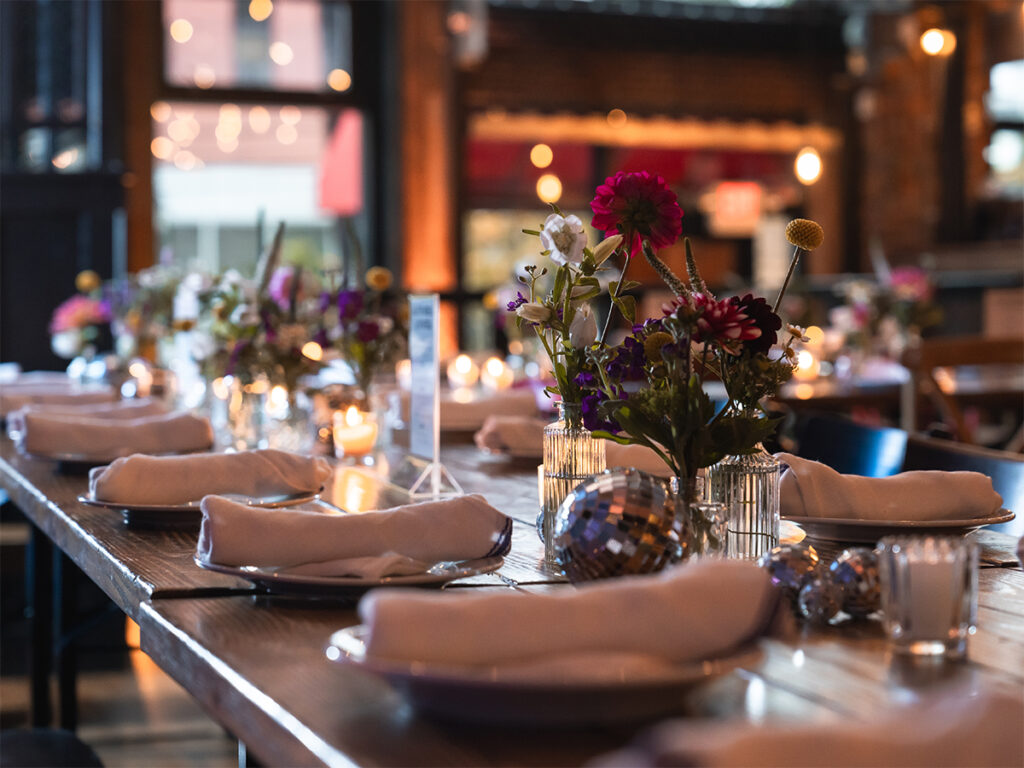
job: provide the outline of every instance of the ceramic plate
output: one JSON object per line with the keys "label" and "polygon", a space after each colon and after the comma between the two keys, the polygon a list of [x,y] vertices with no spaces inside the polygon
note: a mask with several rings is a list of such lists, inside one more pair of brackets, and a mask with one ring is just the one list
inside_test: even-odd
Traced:
{"label": "ceramic plate", "polygon": [[195,558],[196,564],[205,569],[246,579],[262,589],[273,593],[311,595],[346,599],[359,597],[370,589],[380,587],[440,587],[451,581],[494,571],[501,567],[504,561],[503,557],[496,557],[459,561],[449,561],[436,563],[424,572],[415,574],[377,578],[338,576],[319,576],[290,573],[286,570],[273,567],[249,566],[231,566],[208,562]]}
{"label": "ceramic plate", "polygon": [[367,659],[365,646],[366,626],[358,625],[334,632],[325,651],[329,659],[363,669],[384,678],[405,694],[416,709],[444,717],[487,722],[563,724],[603,723],[644,720],[683,710],[687,692],[694,686],[739,668],[758,664],[763,654],[755,647],[746,647],[726,657],[687,664],[675,664],[641,654],[602,652],[581,653],[513,665],[461,667]]}
{"label": "ceramic plate", "polygon": [[901,521],[865,520],[789,516],[783,518],[798,525],[806,532],[808,538],[829,541],[873,544],[885,536],[903,533],[912,534],[921,534],[932,533],[943,535],[966,534],[983,526],[1007,522],[1015,518],[1015,514],[1007,510],[1001,510],[997,513],[987,517],[951,520]]}

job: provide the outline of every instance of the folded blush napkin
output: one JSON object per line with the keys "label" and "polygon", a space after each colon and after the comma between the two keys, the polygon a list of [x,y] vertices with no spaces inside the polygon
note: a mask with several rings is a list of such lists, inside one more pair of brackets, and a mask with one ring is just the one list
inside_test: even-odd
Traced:
{"label": "folded blush napkin", "polygon": [[481,495],[470,495],[447,500],[424,502],[381,511],[342,515],[296,509],[265,509],[243,505],[219,496],[207,496],[202,502],[203,519],[196,556],[205,562],[237,566],[247,565],[270,566],[305,575],[378,577],[422,573],[437,562],[468,560],[506,554],[510,546],[512,520],[488,504]]}
{"label": "folded blush napkin", "polygon": [[434,594],[404,590],[386,590],[369,593],[359,604],[359,613],[368,630],[366,648],[367,658],[466,667],[525,663],[533,660],[599,652],[639,654],[674,663],[724,656],[765,633],[779,613],[778,592],[772,589],[766,572],[751,563],[721,560],[682,565],[654,575],[626,577],[534,594],[509,591],[467,594]]}
{"label": "folded blush napkin", "polygon": [[999,512],[1003,498],[993,490],[991,478],[976,472],[910,471],[889,477],[873,478],[841,474],[826,465],[784,453],[775,454],[787,467],[780,482],[780,507],[783,516],[845,519],[905,521],[952,520],[986,517]]}
{"label": "folded blush napkin", "polygon": [[1024,739],[1020,728],[1024,718],[1024,704],[1019,687],[1016,692],[991,690],[980,694],[957,688],[941,691],[913,705],[881,711],[869,721],[787,725],[777,722],[763,724],[673,720],[658,725],[626,750],[603,756],[591,764],[592,768],[667,767],[746,768],[750,767],[809,768],[825,765],[842,768],[894,766],[927,768],[1014,767],[1024,766]]}
{"label": "folded blush napkin", "polygon": [[27,453],[40,455],[71,454],[106,460],[135,453],[158,454],[188,452],[209,449],[213,443],[213,432],[208,420],[186,412],[171,413],[135,418],[110,418],[106,416],[76,416],[26,409],[18,417],[22,427],[20,444]]}
{"label": "folded blush napkin", "polygon": [[155,456],[135,455],[117,459],[106,467],[98,467],[90,471],[90,491],[95,499],[106,501],[145,505],[165,504],[172,505],[197,501],[210,494],[239,494],[252,497],[262,497],[318,491],[332,474],[331,464],[325,459],[298,455],[276,450],[257,450],[230,454],[194,454],[182,456]]}
{"label": "folded blush napkin", "polygon": [[158,401],[150,398],[141,398],[106,402],[82,404],[31,404],[11,414],[8,418],[14,418],[17,414],[28,411],[53,415],[64,415],[76,417],[100,417],[110,419],[132,419],[141,417],[162,415],[168,413],[168,408]]}
{"label": "folded blush napkin", "polygon": [[0,383],[0,415],[5,415],[26,405],[39,404],[82,404],[111,402],[117,399],[117,395],[113,389],[106,385],[83,385],[65,376],[63,380],[55,377],[30,378],[26,380],[16,379],[10,382]]}
{"label": "folded blush napkin", "polygon": [[[482,450],[516,457],[541,459],[543,454],[543,431],[548,422],[538,418],[519,416],[501,416],[493,415],[487,417],[482,428],[474,436],[475,443]],[[671,477],[671,470],[652,449],[639,445],[620,445],[612,441],[605,441],[606,467],[632,467],[662,477]]]}

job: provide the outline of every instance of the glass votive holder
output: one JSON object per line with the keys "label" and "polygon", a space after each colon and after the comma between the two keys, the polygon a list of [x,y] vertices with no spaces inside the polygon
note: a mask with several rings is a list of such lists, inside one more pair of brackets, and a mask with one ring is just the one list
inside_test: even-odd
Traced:
{"label": "glass votive holder", "polygon": [[915,656],[942,656],[959,659],[966,657],[968,637],[975,632],[976,625],[979,548],[975,540],[963,537],[913,536],[890,536],[879,542],[879,568],[882,587],[881,601],[886,634],[894,651]]}

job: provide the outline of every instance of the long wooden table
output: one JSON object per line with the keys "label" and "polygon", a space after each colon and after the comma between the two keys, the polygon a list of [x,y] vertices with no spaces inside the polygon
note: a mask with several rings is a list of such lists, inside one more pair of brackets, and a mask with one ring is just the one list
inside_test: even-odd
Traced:
{"label": "long wooden table", "polygon": [[[116,513],[83,506],[76,501],[87,485],[84,477],[54,474],[54,465],[16,455],[7,439],[0,440],[0,482],[27,516],[141,625],[142,648],[201,703],[211,716],[238,737],[260,761],[272,765],[571,765],[624,745],[646,725],[624,721],[612,727],[533,728],[448,722],[419,715],[386,683],[355,668],[329,661],[323,651],[331,632],[359,622],[353,607],[254,594],[248,583],[201,570],[192,561],[196,533],[127,529]],[[983,540],[986,564],[980,573],[979,632],[971,639],[970,662],[922,670],[890,657],[878,621],[847,622],[819,629],[804,627],[796,639],[764,641],[762,659],[693,691],[680,703],[682,711],[695,716],[815,720],[858,719],[930,686],[936,678],[1024,688],[1024,571],[1011,564],[1012,539],[998,534],[975,534]],[[443,459],[467,491],[480,493],[515,520],[513,550],[498,573],[454,583],[448,589],[542,590],[570,589],[543,567],[541,548],[533,527],[537,507],[535,464],[481,456],[469,445],[447,447]],[[374,507],[400,500],[402,493],[350,470],[338,472],[326,498],[341,507],[358,498]]]}

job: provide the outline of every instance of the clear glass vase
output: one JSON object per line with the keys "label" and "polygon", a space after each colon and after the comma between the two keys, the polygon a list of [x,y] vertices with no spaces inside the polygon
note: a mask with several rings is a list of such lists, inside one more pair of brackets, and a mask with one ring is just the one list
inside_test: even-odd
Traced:
{"label": "clear glass vase", "polygon": [[545,427],[543,441],[543,472],[541,480],[541,509],[537,521],[538,534],[545,545],[545,557],[548,564],[554,566],[554,558],[551,545],[553,528],[558,507],[568,494],[580,483],[606,469],[604,440],[594,438],[582,423],[582,408],[580,404],[559,402],[559,420]]}
{"label": "clear glass vase", "polygon": [[297,453],[311,453],[316,435],[312,414],[312,405],[307,395],[299,389],[291,390],[279,385],[271,389],[265,405],[264,424],[264,432],[267,447]]}
{"label": "clear glass vase", "polygon": [[759,443],[751,454],[729,456],[709,469],[708,478],[711,500],[725,504],[728,530],[726,548],[726,557],[753,561],[777,545],[779,540],[780,512],[779,499],[780,463]]}
{"label": "clear glass vase", "polygon": [[214,429],[216,448],[223,450],[242,451],[268,447],[269,443],[266,435],[267,403],[269,384],[265,378],[259,377],[249,382],[243,382],[237,375],[213,379],[209,388],[211,422]]}
{"label": "clear glass vase", "polygon": [[685,551],[685,559],[702,559],[724,557],[726,552],[727,532],[726,505],[706,499],[704,477],[671,477],[670,487],[677,509],[687,510],[685,533],[687,544]]}

